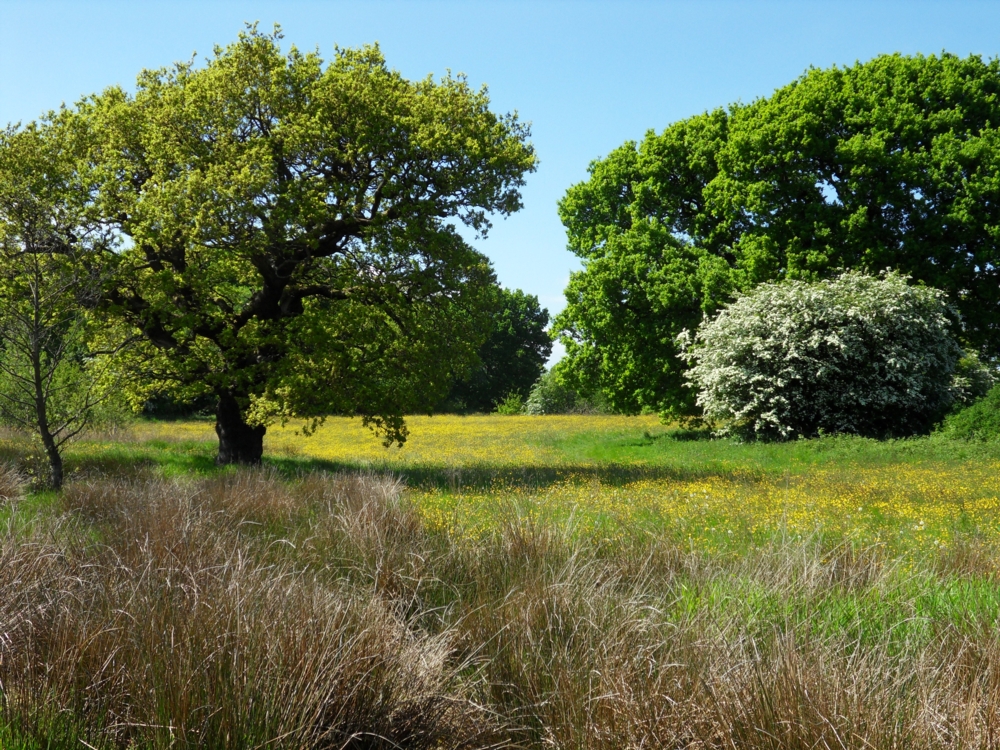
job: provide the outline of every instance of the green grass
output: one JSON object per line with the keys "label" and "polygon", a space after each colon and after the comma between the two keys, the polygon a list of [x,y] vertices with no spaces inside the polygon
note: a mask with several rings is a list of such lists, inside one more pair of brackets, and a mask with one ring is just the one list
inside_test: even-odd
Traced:
{"label": "green grass", "polygon": [[555,438],[549,444],[570,463],[608,465],[637,463],[650,467],[668,467],[676,471],[700,475],[746,469],[776,474],[797,473],[819,466],[841,465],[862,466],[884,466],[896,464],[960,463],[972,460],[1000,460],[1000,442],[973,443],[936,436],[883,441],[847,436],[830,437],[781,443],[742,443],[729,439],[709,439],[707,433],[663,427],[656,429],[636,429],[626,434],[581,433],[565,438]]}
{"label": "green grass", "polygon": [[[441,705],[480,705],[509,739],[522,747],[975,747],[1000,733],[990,685],[1000,684],[1000,445],[931,438],[886,442],[837,437],[764,446],[712,440],[641,420],[547,423],[449,418],[421,423],[436,431],[432,441],[418,434],[412,451],[376,452],[363,432],[310,442],[285,434],[265,457],[266,474],[216,467],[206,424],[143,423],[127,433],[81,441],[67,452],[67,492],[34,492],[0,507],[0,555],[29,572],[0,581],[0,599],[54,560],[66,567],[64,639],[92,639],[94,611],[111,622],[89,669],[128,653],[127,670],[155,669],[170,701],[183,676],[208,705],[220,689],[234,705],[249,699],[258,715],[227,704],[220,715],[261,743],[284,725],[267,707],[275,694],[250,695],[228,680],[246,677],[227,661],[201,672],[197,658],[175,675],[143,606],[183,629],[193,616],[171,598],[175,580],[250,617],[241,650],[272,665],[273,688],[291,679],[282,664],[292,664],[316,614],[280,615],[265,607],[256,615],[220,584],[250,565],[245,583],[279,599],[303,586],[354,613],[351,628],[363,626],[372,605],[431,653],[439,636],[451,644],[441,667]],[[70,688],[59,698],[75,708],[37,719],[0,721],[0,748],[75,747],[81,738],[103,749],[129,745],[108,741],[101,714],[74,702]],[[170,703],[158,719],[189,727],[186,741],[136,729],[135,748],[195,747],[212,732],[208,747],[250,747],[223,741],[228,725],[200,724],[210,716]],[[407,484],[402,496],[383,493],[378,480],[353,500],[326,471],[393,474]],[[37,473],[39,464],[28,440],[10,434],[0,441],[0,456]],[[274,618],[288,635],[286,656],[276,659],[267,640]],[[205,624],[201,639],[229,638],[230,618]],[[122,611],[136,617],[136,634],[116,629]],[[412,669],[401,662],[383,665],[399,681]],[[468,728],[452,716],[441,730],[460,734]],[[289,689],[288,697],[311,707],[314,696]],[[109,710],[124,711],[131,693],[124,691]],[[67,680],[92,679],[69,663]],[[363,695],[367,670],[350,690]],[[286,589],[271,585],[294,570]],[[610,695],[615,709],[597,710]]]}
{"label": "green grass", "polygon": [[[526,477],[527,483],[544,484],[572,472],[587,473],[611,480],[626,481],[637,476],[667,476],[681,479],[708,476],[730,476],[738,472],[778,476],[803,474],[818,467],[883,467],[896,465],[961,464],[971,461],[1000,461],[1000,442],[968,442],[935,436],[903,440],[881,441],[850,437],[832,437],[772,444],[745,444],[730,440],[707,439],[707,433],[650,425],[648,420],[620,429],[585,429],[587,417],[580,417],[583,427],[567,434],[553,433],[526,434],[522,441],[528,450],[537,450],[540,459],[512,467],[500,456],[461,466],[467,483],[486,487],[497,477]],[[67,474],[118,473],[153,467],[160,476],[211,476],[221,471],[214,463],[216,444],[213,434],[202,440],[176,439],[177,426],[191,423],[143,421],[134,435],[120,442],[105,438],[85,439],[70,445],[66,452]],[[404,476],[413,484],[433,483],[444,488],[454,483],[454,466],[432,458],[406,460],[407,451],[382,451],[376,438],[365,433],[356,442],[364,447],[364,457],[341,456],[333,460],[311,455],[306,451],[266,451],[264,462],[290,475],[303,470],[364,470],[373,468],[372,450],[386,458],[373,466]],[[0,442],[0,455],[39,472],[45,467],[24,438],[9,436]],[[452,419],[475,423],[477,417],[437,417],[438,422]],[[301,447],[308,449],[315,438],[295,437]]]}
{"label": "green grass", "polygon": [[[447,518],[462,518],[481,529],[495,524],[498,510],[508,506],[551,523],[571,523],[591,539],[641,532],[694,541],[713,550],[751,548],[775,533],[824,537],[828,543],[890,543],[896,551],[925,546],[929,540],[1000,535],[1000,524],[991,504],[1000,491],[988,467],[1000,464],[1000,444],[949,440],[937,437],[882,442],[858,438],[833,437],[778,444],[741,444],[732,440],[706,440],[706,434],[669,428],[646,419],[607,421],[574,418],[567,429],[548,429],[544,417],[518,423],[495,418],[437,417],[414,427],[415,448],[387,451],[368,432],[356,430],[331,451],[323,439],[283,434],[265,455],[265,463],[288,478],[309,471],[386,471],[404,479],[418,501],[443,524]],[[144,422],[127,432],[84,439],[66,450],[66,469],[70,482],[101,476],[211,477],[233,470],[216,467],[211,422]],[[41,475],[45,468],[28,440],[10,434],[0,442],[0,457],[16,463],[30,474]],[[489,431],[508,424],[526,424],[530,429],[516,431],[495,449]],[[29,518],[45,508],[45,495],[37,495],[18,512]],[[431,449],[420,447],[424,424],[435,430]],[[708,492],[709,505],[702,509],[692,498]],[[343,421],[332,426],[339,437],[345,433]],[[952,492],[945,501],[936,488]],[[810,509],[814,494],[821,507]]]}

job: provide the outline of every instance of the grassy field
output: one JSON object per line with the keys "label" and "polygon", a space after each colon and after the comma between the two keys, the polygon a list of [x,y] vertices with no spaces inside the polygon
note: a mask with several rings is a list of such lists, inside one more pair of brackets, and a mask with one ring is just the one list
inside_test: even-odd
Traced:
{"label": "grassy field", "polygon": [[[404,447],[385,448],[358,420],[331,418],[313,435],[305,438],[296,424],[271,428],[266,439],[267,462],[283,470],[371,471],[402,476],[416,505],[428,524],[472,536],[491,532],[498,513],[513,510],[546,523],[569,524],[576,534],[609,541],[642,531],[712,550],[734,550],[761,543],[778,534],[792,538],[812,537],[830,543],[883,544],[900,553],[948,544],[953,539],[972,537],[985,542],[1000,538],[1000,446],[930,439],[884,442],[850,438],[831,438],[775,445],[743,445],[665,427],[654,417],[580,416],[527,417],[411,417],[411,437]],[[123,435],[79,444],[70,454],[70,464],[83,470],[102,461],[156,465],[163,473],[213,473],[215,438],[211,421],[140,423]]]}
{"label": "grassy field", "polygon": [[79,442],[66,456],[70,480],[62,495],[29,492],[22,481],[41,465],[25,438],[10,433],[0,440],[0,458],[15,467],[0,480],[0,641],[0,748],[492,747],[571,748],[949,748],[1000,747],[1000,446],[927,439],[891,442],[830,438],[779,445],[742,445],[665,427],[651,417],[413,417],[408,445],[387,450],[355,421],[332,418],[311,438],[297,434],[295,424],[269,430],[264,470],[216,469],[211,422],[148,422]]}

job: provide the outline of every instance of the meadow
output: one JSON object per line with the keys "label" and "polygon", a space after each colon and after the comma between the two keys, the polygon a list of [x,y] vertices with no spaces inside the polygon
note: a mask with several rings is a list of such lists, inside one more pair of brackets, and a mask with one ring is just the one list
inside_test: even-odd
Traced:
{"label": "meadow", "polygon": [[782,444],[744,445],[662,425],[653,417],[577,416],[527,417],[411,417],[407,446],[387,449],[356,421],[332,418],[307,438],[296,423],[269,429],[263,469],[216,469],[211,421],[143,422],[81,440],[67,452],[68,487],[59,495],[31,490],[31,476],[41,465],[28,440],[11,432],[0,438],[0,616],[0,748],[496,747],[561,748],[947,748],[1000,746],[1000,445],[929,438],[883,442],[835,437]]}
{"label": "meadow", "polygon": [[[387,448],[356,420],[332,418],[307,438],[296,423],[272,428],[266,440],[271,463],[286,470],[367,471],[403,477],[408,495],[426,524],[458,535],[481,536],[492,531],[500,514],[514,511],[529,519],[571,527],[573,535],[604,542],[646,532],[703,549],[734,551],[770,540],[774,536],[821,539],[826,543],[883,544],[903,554],[944,546],[957,539],[998,540],[1000,509],[1000,449],[992,444],[973,444],[930,438],[886,442],[837,437],[786,444],[742,445],[733,441],[707,440],[705,434],[662,426],[656,417],[572,416],[543,417],[457,416],[410,417],[411,436],[404,447]],[[140,445],[173,449],[201,458],[200,469],[209,471],[215,436],[211,422],[142,423],[129,434]],[[114,446],[114,441],[97,446],[99,454]]]}

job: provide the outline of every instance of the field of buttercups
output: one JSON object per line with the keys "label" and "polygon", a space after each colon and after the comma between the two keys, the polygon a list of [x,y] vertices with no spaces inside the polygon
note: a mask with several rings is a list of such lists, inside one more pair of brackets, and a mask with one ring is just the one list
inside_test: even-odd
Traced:
{"label": "field of buttercups", "polygon": [[[820,452],[804,459],[781,446],[740,446],[729,443],[721,454],[713,452],[715,442],[679,440],[654,417],[574,416],[541,417],[461,416],[409,417],[410,437],[404,446],[387,447],[357,420],[330,417],[313,435],[305,436],[300,423],[273,426],[266,435],[266,451],[282,460],[313,462],[321,466],[393,473],[407,478],[409,495],[429,525],[472,536],[488,533],[500,510],[569,526],[590,539],[613,540],[640,528],[712,550],[758,543],[777,533],[793,538],[818,537],[840,542],[882,543],[895,547],[940,547],[956,537],[973,533],[984,539],[1000,538],[1000,455],[956,452],[925,457],[911,454],[920,441],[900,441],[896,456],[869,440],[828,440],[851,448],[826,457]],[[206,421],[142,423],[129,430],[130,439],[142,443],[188,443],[206,446],[214,440],[213,425]],[[769,461],[756,455],[769,451]],[[108,446],[98,442],[90,450]]]}
{"label": "field of buttercups", "polygon": [[777,445],[742,445],[664,426],[651,417],[435,417],[412,418],[406,447],[386,449],[355,421],[332,418],[309,438],[294,424],[270,429],[263,469],[215,468],[211,422],[145,422],[85,438],[69,450],[67,488],[59,495],[30,489],[38,458],[29,440],[9,432],[0,440],[0,747],[21,750],[91,747],[103,750],[406,748],[704,748],[790,750],[1000,747],[1000,526],[998,514],[1000,447],[930,438],[887,443],[834,438]]}

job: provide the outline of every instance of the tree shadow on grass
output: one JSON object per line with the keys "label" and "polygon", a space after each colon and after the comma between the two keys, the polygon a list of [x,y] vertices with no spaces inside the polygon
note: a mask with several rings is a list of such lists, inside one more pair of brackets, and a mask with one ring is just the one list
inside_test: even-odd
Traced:
{"label": "tree shadow on grass", "polygon": [[76,457],[68,462],[68,467],[78,475],[101,477],[131,477],[138,476],[158,468],[167,476],[174,476],[191,474],[200,476],[213,474],[221,470],[214,462],[214,455],[198,453],[183,455],[169,455],[161,459],[146,455],[103,455]]}
{"label": "tree shadow on grass", "polygon": [[98,452],[70,453],[65,457],[67,476],[76,480],[106,478],[130,479],[139,478],[154,471],[168,477],[192,475],[197,476],[210,476],[222,470],[215,463],[215,449],[206,445],[191,444],[164,449],[158,446],[146,445],[138,447],[109,448]]}
{"label": "tree shadow on grass", "polygon": [[675,428],[656,433],[645,430],[639,438],[632,438],[622,441],[619,445],[631,447],[646,447],[664,442],[683,442],[706,441],[715,439],[712,428],[707,427],[698,427],[694,428]]}
{"label": "tree shadow on grass", "polygon": [[619,486],[638,481],[674,481],[681,482],[720,477],[735,481],[755,483],[764,479],[763,472],[742,468],[737,469],[720,465],[686,466],[608,464],[567,464],[555,466],[530,464],[517,467],[484,465],[448,466],[427,465],[415,466],[395,466],[365,462],[333,461],[320,459],[265,456],[265,465],[273,467],[289,479],[309,472],[358,472],[388,474],[400,477],[408,486],[449,491],[484,491],[502,489],[522,489],[539,490],[564,482],[599,482],[604,485]]}
{"label": "tree shadow on grass", "polygon": [[[739,482],[756,483],[764,479],[764,470],[711,459],[693,462],[689,458],[677,463],[571,462],[554,464],[534,463],[521,465],[469,464],[462,466],[439,464],[401,465],[388,461],[318,459],[295,454],[265,453],[264,465],[290,479],[312,472],[356,472],[390,474],[399,477],[410,487],[448,491],[539,491],[564,482],[597,482],[609,486],[619,486],[638,481],[670,481],[681,482],[718,478]],[[75,447],[66,454],[67,478],[73,480],[105,478],[138,478],[151,472],[169,476],[211,476],[236,469],[215,465],[217,446],[212,442],[152,440],[129,444]],[[28,440],[20,441],[0,441],[0,459],[27,469],[41,458]],[[671,430],[664,433],[643,435],[642,439],[651,444],[656,441],[701,439],[702,432]]]}

